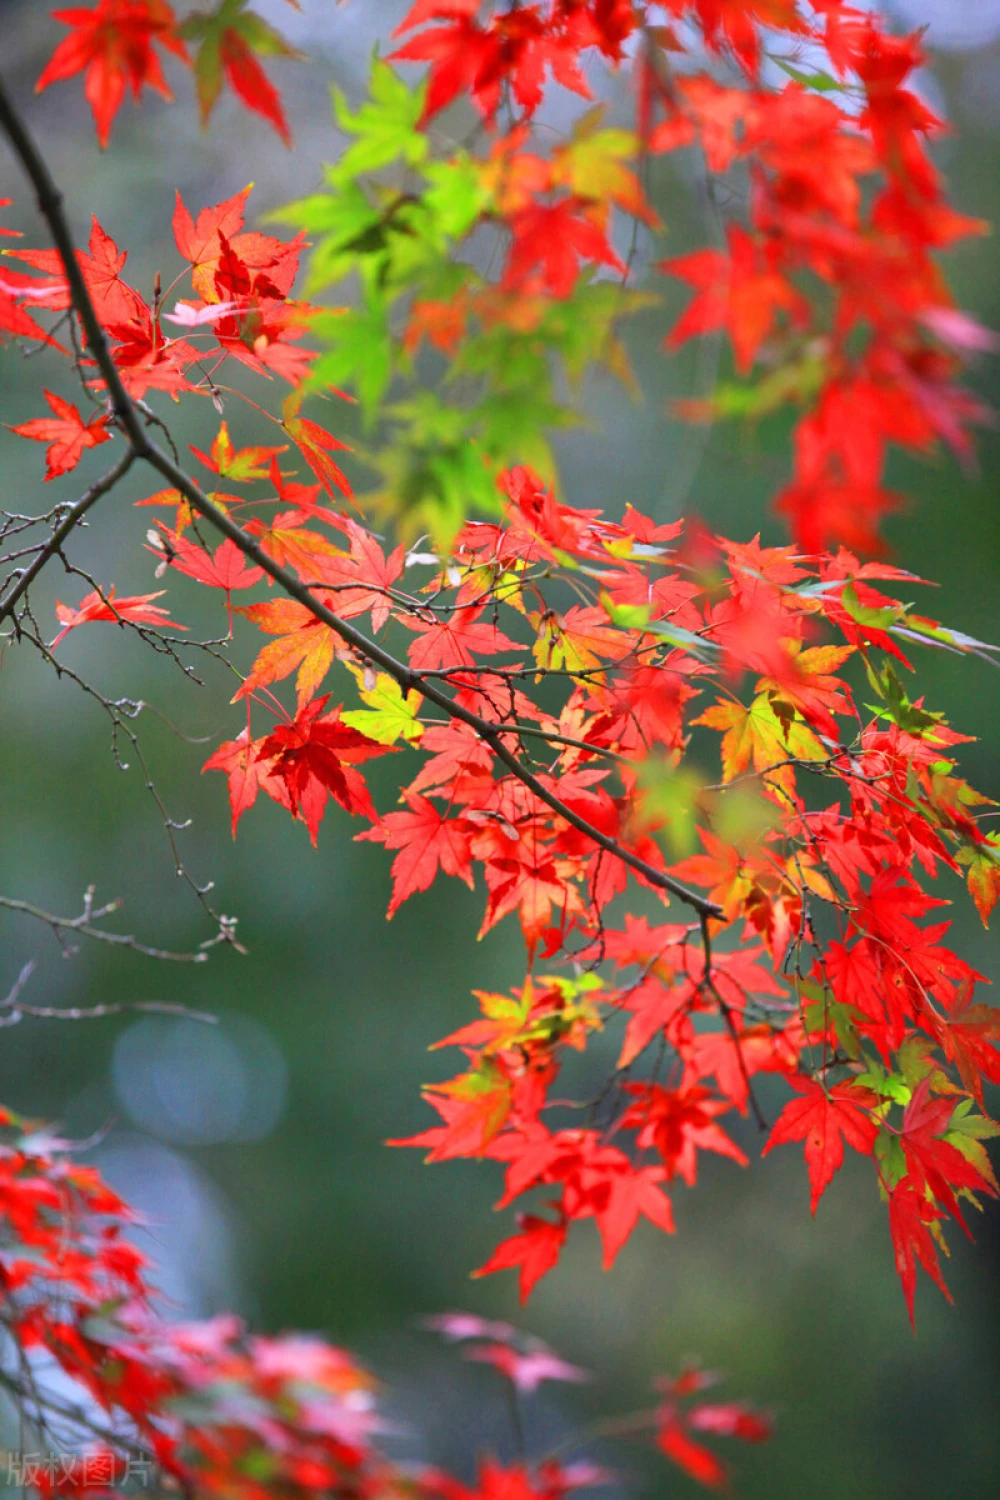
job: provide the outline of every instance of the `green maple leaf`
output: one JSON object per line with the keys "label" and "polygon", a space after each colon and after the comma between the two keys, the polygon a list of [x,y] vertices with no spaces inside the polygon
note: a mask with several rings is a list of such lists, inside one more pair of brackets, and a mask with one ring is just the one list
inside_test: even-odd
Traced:
{"label": "green maple leaf", "polygon": [[338,313],[324,312],[311,323],[312,331],[329,345],[319,357],[310,374],[309,385],[315,388],[339,388],[350,385],[356,393],[366,418],[370,423],[392,375],[393,347],[384,311],[379,306],[367,306]]}
{"label": "green maple leaf", "polygon": [[428,150],[428,137],[417,128],[423,110],[424,88],[409,89],[385,62],[374,61],[370,85],[371,98],[352,113],[342,92],[336,88],[331,90],[335,120],[342,130],[355,138],[330,174],[338,184],[350,182],[360,174],[378,171],[399,159],[414,168],[424,161]]}
{"label": "green maple leaf", "polygon": [[404,694],[398,683],[386,674],[380,672],[371,686],[365,687],[365,672],[353,667],[349,667],[358,682],[360,697],[369,707],[341,713],[341,722],[364,733],[367,737],[381,744],[392,744],[401,739],[410,742],[417,742],[423,736],[424,726],[417,717],[422,701],[421,696],[415,692]]}

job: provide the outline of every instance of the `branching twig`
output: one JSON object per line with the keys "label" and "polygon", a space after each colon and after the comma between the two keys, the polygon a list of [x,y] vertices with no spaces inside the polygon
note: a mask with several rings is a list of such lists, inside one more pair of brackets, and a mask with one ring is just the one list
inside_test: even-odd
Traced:
{"label": "branching twig", "polygon": [[[73,505],[29,566],[23,570],[8,593],[0,602],[0,621],[10,616],[18,601],[47,562],[60,551],[61,547],[91,507],[120,481],[131,467],[138,455],[131,449]],[[2,99],[2,86],[0,86],[0,99]]]}
{"label": "branching twig", "polygon": [[[120,897],[95,909],[93,905],[94,888],[90,887],[84,896],[83,910],[79,916],[72,918],[63,917],[46,911],[24,900],[0,896],[0,908],[27,915],[49,926],[62,944],[62,933],[71,933],[113,946],[127,949],[145,956],[163,960],[200,963],[206,961],[207,955],[204,951],[178,952],[160,949],[143,943],[133,935],[110,932],[95,924],[121,909],[124,904]],[[68,956],[77,950],[63,948]],[[10,1004],[9,997],[1,1006]]]}

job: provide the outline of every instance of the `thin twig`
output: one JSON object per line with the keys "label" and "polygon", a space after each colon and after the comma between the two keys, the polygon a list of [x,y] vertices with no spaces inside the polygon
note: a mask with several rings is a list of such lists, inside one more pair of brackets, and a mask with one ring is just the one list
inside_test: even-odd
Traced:
{"label": "thin twig", "polygon": [[712,974],[712,958],[711,937],[708,919],[701,917],[701,933],[704,963],[702,986],[710,993],[717,1003],[735,1049],[741,1074],[756,1123],[761,1131],[767,1131],[769,1127],[755,1095],[731,1007],[718,990]]}
{"label": "thin twig", "polygon": [[[0,603],[0,621],[10,616],[14,607],[47,562],[60,551],[63,544],[90,508],[122,479],[135,462],[137,455],[131,447],[112,469],[93,485],[73,506],[28,567],[23,570],[7,595]],[[0,99],[2,99],[2,86],[0,86]]]}
{"label": "thin twig", "polygon": [[67,918],[46,911],[24,900],[0,896],[0,908],[27,915],[48,925],[57,936],[67,931],[112,946],[128,949],[145,956],[162,960],[199,963],[206,961],[208,956],[204,951],[186,952],[175,952],[146,945],[132,935],[112,932],[99,928],[95,923],[121,909],[123,902],[117,898],[94,911],[92,905],[93,887],[84,897],[84,910],[76,918]]}

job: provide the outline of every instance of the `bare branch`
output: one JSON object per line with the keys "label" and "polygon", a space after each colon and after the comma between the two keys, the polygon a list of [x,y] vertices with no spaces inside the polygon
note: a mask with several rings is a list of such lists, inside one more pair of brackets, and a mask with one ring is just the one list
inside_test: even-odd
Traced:
{"label": "bare branch", "polygon": [[11,616],[15,605],[47,562],[60,551],[61,547],[91,507],[117,484],[131,468],[138,455],[130,448],[112,469],[99,480],[73,505],[29,566],[23,570],[4,599],[0,601],[0,621]]}
{"label": "bare branch", "polygon": [[[62,946],[66,956],[71,956],[79,950],[65,944],[63,935],[70,933],[115,947],[124,948],[145,956],[166,961],[201,963],[207,960],[207,954],[201,949],[191,952],[176,952],[147,945],[132,935],[112,932],[95,925],[121,909],[125,903],[119,897],[97,908],[93,906],[94,887],[89,887],[83,898],[83,910],[79,916],[70,918],[51,913],[25,900],[0,896],[0,908],[32,917],[50,927]],[[23,984],[30,975],[30,968],[27,973],[23,972],[17,984]],[[13,1002],[10,996],[0,1004],[0,1008],[8,1007]]]}

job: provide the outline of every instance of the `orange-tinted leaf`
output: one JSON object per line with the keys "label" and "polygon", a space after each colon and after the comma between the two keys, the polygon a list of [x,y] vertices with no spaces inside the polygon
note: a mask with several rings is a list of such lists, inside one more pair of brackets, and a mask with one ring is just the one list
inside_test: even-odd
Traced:
{"label": "orange-tinted leaf", "polygon": [[208,456],[192,444],[191,451],[210,471],[232,482],[241,483],[262,479],[268,476],[272,462],[279,453],[287,451],[287,445],[277,446],[252,446],[235,450],[230,437],[227,423],[223,420]]}
{"label": "orange-tinted leaf", "polygon": [[776,267],[776,259],[767,243],[758,245],[745,229],[730,226],[728,253],[708,248],[664,263],[662,269],[696,287],[697,295],[669,336],[668,343],[675,347],[691,337],[726,327],[732,341],[738,370],[749,370],[761,345],[772,332],[778,311],[784,311],[796,328],[808,322],[809,308],[804,298]]}
{"label": "orange-tinted leaf", "polygon": [[191,263],[194,288],[206,303],[221,301],[215,286],[215,276],[223,251],[223,239],[232,241],[243,226],[247,199],[254,186],[251,182],[239,194],[215,206],[204,208],[194,221],[177,191],[172,225],[178,252]]}
{"label": "orange-tinted leaf", "polygon": [[151,602],[162,596],[162,591],[143,596],[117,597],[112,585],[103,595],[96,591],[89,593],[75,609],[56,602],[56,615],[63,628],[51,643],[53,649],[72,630],[84,623],[103,621],[118,623],[122,621],[138,624],[162,625],[169,622],[176,630],[187,628],[170,621],[168,611],[163,607],[155,605]]}
{"label": "orange-tinted leaf", "polygon": [[108,416],[98,414],[85,423],[75,405],[46,390],[45,397],[54,415],[50,418],[39,418],[10,429],[14,433],[33,440],[50,444],[46,456],[46,482],[70,471],[78,464],[84,450],[109,441],[112,435],[107,429]]}
{"label": "orange-tinted leaf", "polygon": [[315,423],[298,415],[302,399],[294,394],[285,401],[282,425],[328,494],[333,498],[337,489],[347,498],[353,498],[350,483],[331,456],[336,451],[349,451],[348,447]]}
{"label": "orange-tinted leaf", "polygon": [[238,610],[265,631],[281,637],[264,647],[258,655],[248,678],[236,697],[247,697],[260,687],[282,680],[297,671],[296,685],[300,708],[312,697],[333,663],[340,641],[336,632],[318,620],[306,607],[291,599],[277,599],[248,606],[239,606]]}
{"label": "orange-tinted leaf", "polygon": [[402,902],[415,892],[427,890],[439,871],[459,878],[471,889],[473,885],[470,858],[469,834],[455,818],[450,818],[426,798],[406,792],[407,810],[387,813],[374,828],[356,837],[360,839],[384,843],[387,848],[399,850],[392,867],[393,895],[387,912],[390,919]]}

